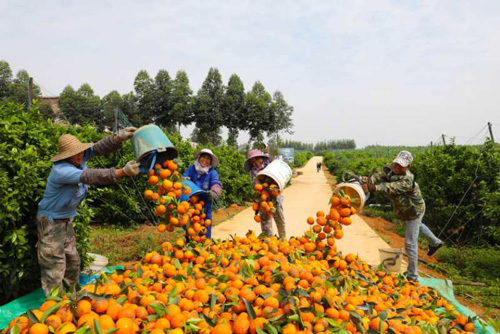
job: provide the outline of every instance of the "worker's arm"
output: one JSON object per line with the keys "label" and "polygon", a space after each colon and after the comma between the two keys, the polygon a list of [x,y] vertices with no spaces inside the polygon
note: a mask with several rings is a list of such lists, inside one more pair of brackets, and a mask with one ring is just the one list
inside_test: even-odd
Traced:
{"label": "worker's arm", "polygon": [[88,155],[86,158],[88,159],[94,156],[99,156],[108,155],[122,147],[123,142],[132,138],[134,133],[135,133],[136,129],[135,127],[129,127],[121,130],[118,134],[114,134],[107,137],[99,141],[92,146],[88,151]]}
{"label": "worker's arm", "polygon": [[406,176],[395,182],[383,182],[376,185],[376,191],[384,192],[389,194],[392,195],[398,195],[410,192],[413,188],[413,181],[412,177],[408,176]]}
{"label": "worker's arm", "polygon": [[388,166],[384,166],[381,171],[376,172],[372,174],[369,178],[370,183],[374,185],[376,185],[386,180],[387,176],[387,175],[390,171],[390,167]]}
{"label": "worker's arm", "polygon": [[118,182],[118,178],[119,179],[126,176],[134,176],[140,173],[140,164],[135,161],[129,161],[124,168],[117,169],[113,168],[105,169],[87,169],[83,171],[80,178],[80,182],[87,184],[94,185],[106,185]]}

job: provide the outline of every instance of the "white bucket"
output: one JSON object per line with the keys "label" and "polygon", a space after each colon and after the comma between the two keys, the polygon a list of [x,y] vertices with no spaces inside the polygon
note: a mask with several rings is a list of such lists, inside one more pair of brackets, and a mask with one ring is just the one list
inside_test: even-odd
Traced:
{"label": "white bucket", "polygon": [[351,206],[355,208],[360,213],[364,206],[367,199],[367,195],[365,194],[361,185],[357,182],[345,182],[339,184],[335,186],[334,193],[337,194],[341,190],[347,195],[351,198]]}
{"label": "white bucket", "polygon": [[108,263],[108,258],[102,255],[92,253],[88,253],[89,256],[95,259],[93,261],[88,268],[93,272],[98,272],[102,270]]}
{"label": "white bucket", "polygon": [[269,177],[275,181],[279,187],[282,192],[286,185],[292,177],[292,170],[287,163],[281,160],[273,160],[270,164],[257,174],[256,179],[257,184],[263,183],[262,180],[265,179],[265,176]]}
{"label": "white bucket", "polygon": [[401,249],[389,248],[380,248],[379,251],[381,264],[388,270],[392,272],[400,272],[401,268],[403,254],[403,250]]}

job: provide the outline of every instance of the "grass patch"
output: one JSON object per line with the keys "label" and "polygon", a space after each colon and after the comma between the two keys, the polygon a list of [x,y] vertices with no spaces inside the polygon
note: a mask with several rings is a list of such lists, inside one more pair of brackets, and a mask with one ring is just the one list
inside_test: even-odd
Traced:
{"label": "grass patch", "polygon": [[118,226],[92,226],[90,238],[91,242],[91,247],[90,252],[100,254],[106,256],[109,261],[109,265],[116,265],[127,262],[141,260],[147,252],[161,249],[161,244],[165,241],[174,241],[183,235],[177,230],[171,233],[159,233],[154,226],[139,225],[139,226],[126,228]]}
{"label": "grass patch", "polygon": [[439,260],[439,264],[434,264],[434,266],[444,268],[449,274],[451,279],[456,282],[461,282],[468,281],[485,283],[487,286],[454,285],[454,291],[456,295],[475,303],[490,310],[489,316],[496,321],[500,321],[500,249],[497,247],[487,247],[481,248],[477,247],[461,248],[444,247],[437,252],[436,256]]}

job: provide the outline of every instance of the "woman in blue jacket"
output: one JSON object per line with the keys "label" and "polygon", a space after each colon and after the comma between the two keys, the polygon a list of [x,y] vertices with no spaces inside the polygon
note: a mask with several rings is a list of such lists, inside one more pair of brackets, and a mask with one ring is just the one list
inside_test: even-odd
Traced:
{"label": "woman in blue jacket", "polygon": [[[187,178],[188,178],[205,192],[199,195],[199,199],[205,202],[204,210],[206,217],[212,221],[213,199],[221,197],[222,185],[219,179],[218,173],[215,169],[218,165],[219,162],[217,158],[210,149],[203,149],[194,155],[195,163],[189,167],[187,171],[182,175]],[[207,228],[207,232],[206,234],[207,238],[211,238],[211,232],[212,224]]]}

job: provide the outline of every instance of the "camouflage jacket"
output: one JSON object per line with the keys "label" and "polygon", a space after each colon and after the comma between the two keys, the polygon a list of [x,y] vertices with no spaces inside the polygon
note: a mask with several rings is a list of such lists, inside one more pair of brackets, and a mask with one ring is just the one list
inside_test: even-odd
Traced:
{"label": "camouflage jacket", "polygon": [[377,191],[388,194],[396,216],[399,219],[405,221],[416,219],[421,214],[425,212],[425,203],[418,185],[414,179],[414,175],[409,171],[401,175],[394,175],[390,164],[383,167],[382,171],[374,174],[370,179],[372,183],[377,185]]}

